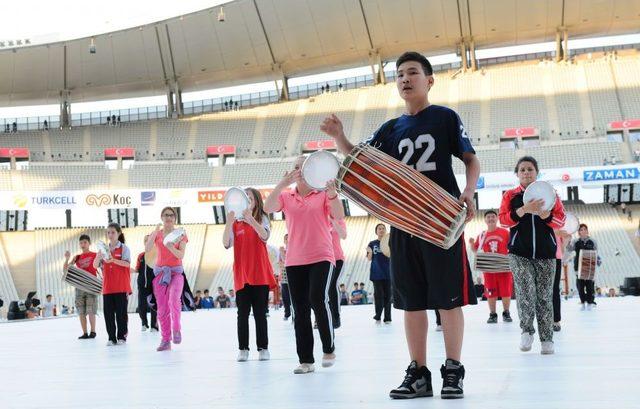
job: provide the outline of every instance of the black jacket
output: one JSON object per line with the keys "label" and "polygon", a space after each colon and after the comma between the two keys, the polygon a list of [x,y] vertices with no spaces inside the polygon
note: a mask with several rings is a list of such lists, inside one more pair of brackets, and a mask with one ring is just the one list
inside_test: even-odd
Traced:
{"label": "black jacket", "polygon": [[532,259],[555,259],[557,246],[554,230],[563,226],[565,222],[565,215],[564,208],[558,196],[548,218],[544,219],[536,215],[526,214],[522,217],[517,216],[516,210],[524,205],[523,199],[524,187],[520,186],[505,192],[503,196],[499,214],[500,223],[504,226],[510,228],[509,253]]}

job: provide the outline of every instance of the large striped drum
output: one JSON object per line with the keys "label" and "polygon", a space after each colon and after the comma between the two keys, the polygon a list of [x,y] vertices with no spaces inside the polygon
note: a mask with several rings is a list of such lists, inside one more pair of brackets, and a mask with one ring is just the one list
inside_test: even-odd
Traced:
{"label": "large striped drum", "polygon": [[68,284],[80,290],[93,294],[99,295],[102,291],[102,280],[88,272],[73,265],[70,265],[67,269],[63,276],[63,280]]}
{"label": "large striped drum", "polygon": [[580,252],[578,264],[578,278],[585,280],[594,280],[597,264],[597,250],[581,250]]}
{"label": "large striped drum", "polygon": [[375,148],[365,144],[360,144],[351,151],[341,165],[336,181],[341,192],[347,197],[358,204],[373,216],[403,231],[423,239],[441,248],[448,249],[455,243],[463,233],[467,209],[455,198],[435,183],[414,169]]}
{"label": "large striped drum", "polygon": [[509,263],[508,259],[508,255],[504,254],[488,252],[478,252],[475,257],[474,262],[474,269],[482,272],[489,273],[495,273],[506,272],[510,271]]}

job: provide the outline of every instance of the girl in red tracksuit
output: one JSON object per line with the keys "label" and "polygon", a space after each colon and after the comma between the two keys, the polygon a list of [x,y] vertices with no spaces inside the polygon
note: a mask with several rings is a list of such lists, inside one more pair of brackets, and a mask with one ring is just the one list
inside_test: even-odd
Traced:
{"label": "girl in red tracksuit", "polygon": [[110,258],[104,259],[100,251],[94,259],[94,268],[102,267],[103,277],[103,310],[107,332],[109,337],[108,346],[125,344],[128,331],[127,324],[127,296],[131,293],[130,272],[130,265],[131,257],[129,248],[124,244],[125,240],[121,227],[116,223],[110,223],[107,228],[107,234]]}
{"label": "girl in red tracksuit", "polygon": [[527,352],[532,348],[534,330],[533,319],[537,317],[538,327],[542,354],[554,354],[553,335],[553,316],[552,293],[555,270],[556,242],[553,230],[563,227],[565,220],[565,213],[562,203],[557,195],[552,209],[548,211],[542,209],[544,201],[540,199],[524,203],[523,198],[525,189],[536,180],[539,171],[537,162],[533,157],[525,156],[518,160],[515,170],[519,180],[519,186],[504,193],[500,208],[499,219],[501,224],[510,228],[509,251],[509,263],[513,273],[516,292],[518,313],[522,331],[520,349]]}
{"label": "girl in red tracksuit", "polygon": [[259,351],[259,360],[269,360],[267,317],[269,292],[277,286],[274,276],[266,245],[270,232],[270,224],[269,219],[263,208],[263,201],[259,192],[252,188],[247,188],[246,192],[249,198],[249,207],[244,211],[242,220],[235,220],[235,212],[229,212],[223,236],[223,244],[225,248],[234,247],[234,289],[236,293],[237,314],[237,328],[239,347],[239,354],[237,360],[241,362],[248,360],[249,352],[249,315],[252,309],[255,321],[257,350]]}

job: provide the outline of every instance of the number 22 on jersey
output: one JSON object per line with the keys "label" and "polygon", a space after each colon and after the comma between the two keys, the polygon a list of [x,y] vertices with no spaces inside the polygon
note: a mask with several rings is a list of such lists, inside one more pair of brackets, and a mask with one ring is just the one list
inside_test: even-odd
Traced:
{"label": "number 22 on jersey", "polygon": [[[409,138],[402,139],[398,145],[399,154],[403,154],[401,161],[409,166],[414,167],[418,172],[432,171],[436,170],[436,161],[428,161],[435,150],[435,141],[431,134],[421,134],[413,141]],[[422,149],[426,144],[426,147],[421,155],[415,164],[408,164],[416,150]]]}

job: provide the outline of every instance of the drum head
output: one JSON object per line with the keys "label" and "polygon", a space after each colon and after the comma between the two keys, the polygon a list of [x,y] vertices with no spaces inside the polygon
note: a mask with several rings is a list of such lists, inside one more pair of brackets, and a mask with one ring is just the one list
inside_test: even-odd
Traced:
{"label": "drum head", "polygon": [[182,228],[177,228],[163,238],[163,243],[166,247],[168,244],[177,242],[185,233],[185,230]]}
{"label": "drum head", "polygon": [[102,241],[98,241],[96,245],[98,250],[98,252],[102,253],[103,260],[104,259],[110,259],[111,256],[109,246],[105,243]]}
{"label": "drum head", "polygon": [[328,181],[336,178],[340,169],[340,164],[334,155],[329,152],[321,150],[313,153],[304,161],[302,168],[302,175],[307,184],[311,187],[318,190],[324,190]]}
{"label": "drum head", "polygon": [[579,221],[577,217],[573,214],[569,212],[566,212],[565,215],[566,218],[565,223],[561,230],[571,235],[578,231],[579,227]]}
{"label": "drum head", "polygon": [[387,257],[391,258],[391,252],[390,248],[389,243],[390,234],[388,233],[381,238],[380,243],[380,249],[383,254]]}
{"label": "drum head", "polygon": [[542,207],[542,210],[550,211],[553,207],[555,202],[556,194],[555,190],[552,185],[547,182],[541,181],[537,181],[530,184],[526,189],[524,193],[523,200],[525,204],[533,200],[544,199],[544,203]]}
{"label": "drum head", "polygon": [[248,208],[249,204],[249,199],[246,193],[243,189],[236,187],[232,187],[225,193],[224,200],[224,206],[227,213],[233,210],[236,219],[242,219],[242,213]]}

